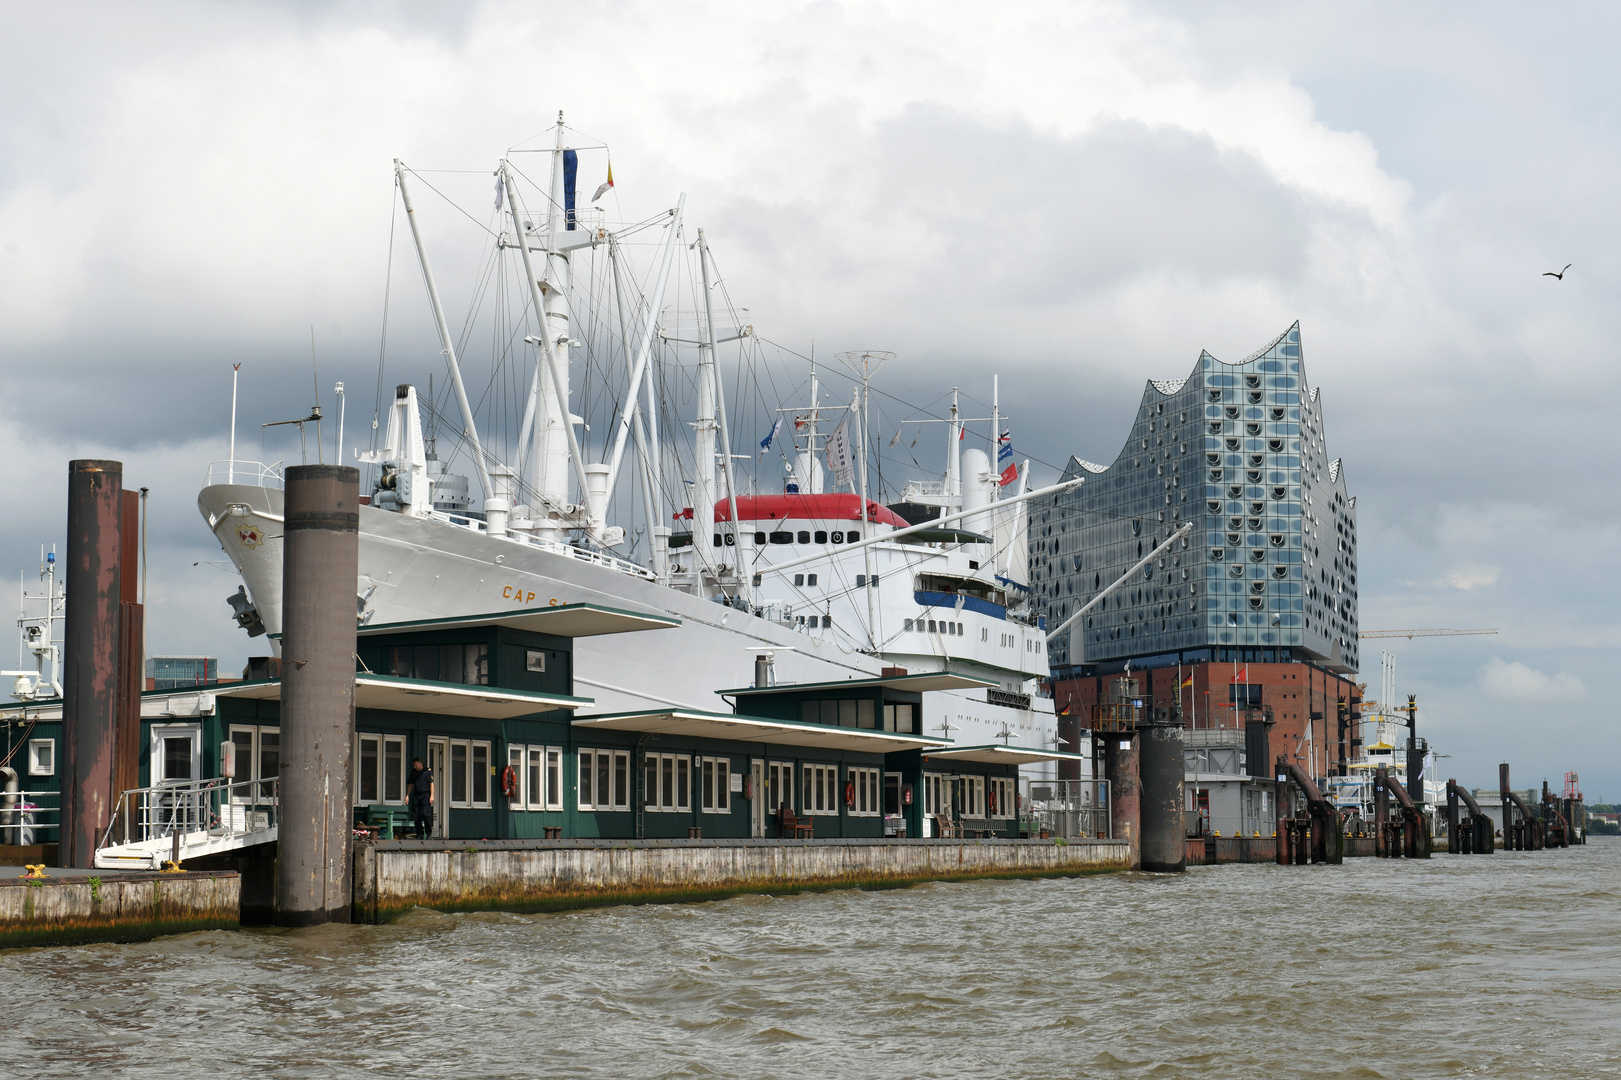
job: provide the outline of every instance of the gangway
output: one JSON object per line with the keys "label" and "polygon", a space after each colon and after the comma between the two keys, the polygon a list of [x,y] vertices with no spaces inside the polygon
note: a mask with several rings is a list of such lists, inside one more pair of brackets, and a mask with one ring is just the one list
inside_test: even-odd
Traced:
{"label": "gangway", "polygon": [[278,779],[232,782],[214,779],[127,790],[120,796],[117,809],[95,853],[94,864],[97,869],[161,869],[166,861],[179,862],[271,842],[278,839]]}
{"label": "gangway", "polygon": [[1508,763],[1502,763],[1499,770],[1503,820],[1502,832],[1505,850],[1539,850],[1545,847],[1545,835],[1542,821],[1518,794],[1510,788],[1510,771]]}
{"label": "gangway", "polygon": [[[1452,854],[1490,854],[1495,850],[1494,829],[1492,821],[1483,811],[1468,789],[1457,784],[1454,779],[1448,779],[1447,787],[1448,852]],[[1460,801],[1469,810],[1467,821],[1463,820],[1459,808]]]}
{"label": "gangway", "polygon": [[[1387,767],[1381,765],[1376,772],[1375,791],[1376,854],[1381,857],[1430,858],[1431,834],[1429,821],[1418,808],[1403,785],[1396,782]],[[1389,799],[1395,797],[1399,806],[1401,820],[1397,822],[1389,819]]]}
{"label": "gangway", "polygon": [[[1278,782],[1276,835],[1277,841],[1277,860],[1280,865],[1315,863],[1341,864],[1344,857],[1344,839],[1343,820],[1334,806],[1327,800],[1304,770],[1280,754],[1276,760],[1276,773]],[[1300,791],[1306,803],[1305,814],[1295,814],[1291,783]]]}

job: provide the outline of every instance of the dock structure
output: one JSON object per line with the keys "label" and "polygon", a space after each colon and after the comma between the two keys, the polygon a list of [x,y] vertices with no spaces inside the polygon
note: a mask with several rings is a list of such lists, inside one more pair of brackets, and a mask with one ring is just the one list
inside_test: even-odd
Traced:
{"label": "dock structure", "polygon": [[1546,845],[1544,824],[1539,815],[1533,812],[1527,802],[1510,787],[1510,765],[1502,762],[1499,767],[1499,786],[1502,808],[1502,837],[1505,850],[1519,851],[1543,849]]}
{"label": "dock structure", "polygon": [[[1492,854],[1495,849],[1493,824],[1469,791],[1450,778],[1447,782],[1447,800],[1448,852],[1452,854]],[[1468,811],[1467,816],[1460,813],[1460,802]]]}
{"label": "dock structure", "polygon": [[48,870],[40,866],[23,875],[0,877],[0,948],[71,944],[101,941],[137,941],[162,935],[218,929],[236,929],[239,925],[239,876],[228,872],[169,873]]}

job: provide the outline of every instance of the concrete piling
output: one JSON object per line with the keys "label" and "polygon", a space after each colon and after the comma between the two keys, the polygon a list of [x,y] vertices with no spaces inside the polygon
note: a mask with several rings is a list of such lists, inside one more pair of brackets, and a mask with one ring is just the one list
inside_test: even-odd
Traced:
{"label": "concrete piling", "polygon": [[64,867],[91,868],[99,836],[109,822],[115,803],[115,762],[121,689],[119,685],[121,462],[78,458],[69,462],[63,700],[62,792],[58,859]]}
{"label": "concrete piling", "polygon": [[286,927],[350,921],[352,882],[351,764],[354,733],[354,688],[356,625],[355,595],[358,572],[358,469],[342,466],[306,465],[286,469],[284,533],[280,813],[275,910],[275,922]]}
{"label": "concrete piling", "polygon": [[1158,709],[1150,721],[1139,722],[1140,816],[1140,863],[1143,870],[1159,872],[1183,872],[1186,868],[1187,850],[1184,819],[1184,790],[1185,770],[1183,729],[1179,712],[1174,709]]}

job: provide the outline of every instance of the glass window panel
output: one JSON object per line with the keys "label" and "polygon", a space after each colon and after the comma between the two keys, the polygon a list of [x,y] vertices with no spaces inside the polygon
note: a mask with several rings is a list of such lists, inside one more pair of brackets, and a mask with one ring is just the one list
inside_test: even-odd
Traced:
{"label": "glass window panel", "polygon": [[562,809],[562,769],[561,760],[562,752],[558,750],[547,750],[547,774],[546,803],[548,808],[555,809]]}
{"label": "glass window panel", "polygon": [[258,734],[259,748],[259,769],[256,777],[261,781],[260,790],[260,798],[268,801],[275,795],[274,781],[279,777],[279,728],[269,728],[261,727]]}
{"label": "glass window panel", "polygon": [[438,681],[438,647],[429,645],[415,647],[414,654],[415,678],[433,681]]}
{"label": "glass window panel", "polygon": [[690,759],[684,756],[676,757],[677,807],[683,809],[689,808],[691,804],[690,795]]}
{"label": "glass window panel", "polygon": [[463,683],[463,647],[458,645],[443,645],[439,647],[438,668],[440,681],[452,683]]}
{"label": "glass window panel", "polygon": [[461,742],[453,742],[450,747],[451,765],[451,802],[466,804],[468,795],[468,744]]}
{"label": "glass window panel", "polygon": [[870,699],[858,699],[857,704],[857,727],[872,729],[875,725],[875,715],[876,709],[874,701]]}
{"label": "glass window panel", "polygon": [[472,745],[472,801],[479,805],[487,805],[490,801],[489,795],[490,779],[490,746],[485,743],[477,743]]}
{"label": "glass window panel", "polygon": [[612,801],[611,786],[612,754],[599,750],[595,756],[596,774],[596,780],[595,791],[598,805],[604,808],[610,806]]}
{"label": "glass window panel", "polygon": [[359,740],[360,747],[359,758],[359,800],[364,803],[378,802],[379,792],[378,777],[380,740],[374,736],[362,736]]}
{"label": "glass window panel", "polygon": [[399,677],[414,677],[413,651],[411,647],[396,647],[390,650],[389,673]]}
{"label": "glass window panel", "polygon": [[404,740],[399,738],[385,738],[383,797],[385,801],[397,803],[403,801],[404,747]]}
{"label": "glass window panel", "polygon": [[163,739],[163,758],[164,780],[192,780],[192,740],[190,736],[170,736]]}
{"label": "glass window panel", "polygon": [[675,809],[675,780],[674,775],[675,765],[674,758],[667,756],[660,756],[660,806],[665,809]]}
{"label": "glass window panel", "polygon": [[730,763],[728,759],[719,759],[716,763],[716,782],[717,786],[716,805],[716,810],[720,812],[729,812],[730,776]]}
{"label": "glass window panel", "polygon": [[714,793],[715,771],[712,759],[704,759],[702,763],[700,782],[701,808],[705,810],[712,810],[714,806]]}
{"label": "glass window panel", "polygon": [[616,809],[628,809],[630,796],[628,775],[630,768],[630,761],[628,752],[616,752],[614,756],[614,776],[613,803]]}
{"label": "glass window panel", "polygon": [[588,807],[594,805],[594,785],[595,775],[593,751],[581,750],[578,756],[578,787],[579,803],[581,807]]}
{"label": "glass window panel", "polygon": [[840,726],[847,727],[855,727],[857,720],[857,701],[853,699],[843,699],[838,702],[838,721]]}

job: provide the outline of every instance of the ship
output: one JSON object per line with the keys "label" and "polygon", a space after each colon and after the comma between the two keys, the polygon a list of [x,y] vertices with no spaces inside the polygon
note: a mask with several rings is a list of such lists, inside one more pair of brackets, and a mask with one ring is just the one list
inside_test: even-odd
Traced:
{"label": "ship", "polygon": [[[411,194],[415,173],[396,160],[395,187],[410,229],[459,416],[458,459],[477,480],[453,471],[424,432],[447,425],[409,382],[394,387],[380,446],[354,453],[363,471],[356,608],[359,624],[396,624],[579,603],[675,616],[681,625],[649,643],[629,634],[580,639],[575,648],[575,684],[605,712],[658,708],[717,709],[720,691],[768,679],[798,685],[940,671],[976,677],[990,684],[974,690],[927,690],[918,715],[840,717],[838,722],[925,735],[952,743],[1077,752],[1059,742],[1047,679],[1046,627],[1031,603],[1025,539],[1028,503],[1079,481],[1031,489],[1029,462],[1016,463],[993,377],[990,416],[965,416],[956,388],[939,416],[919,409],[916,429],[945,447],[943,467],[877,492],[869,427],[873,375],[893,354],[868,350],[839,355],[851,396],[830,401],[817,365],[789,372],[804,398],[779,404],[759,454],[783,464],[769,483],[747,477],[732,434],[716,357],[720,346],[753,338],[755,328],[730,308],[717,320],[715,259],[702,229],[687,231],[684,196],[654,219],[611,229],[600,211],[577,205],[578,154],[559,115],[550,161],[550,184],[531,195],[546,212],[532,215],[510,158],[494,170],[499,220],[492,257],[507,260],[528,302],[508,335],[527,346],[522,417],[505,460],[480,435]],[[281,628],[282,465],[236,459],[234,397],[231,457],[208,465],[198,509],[243,581],[230,602],[239,626],[274,643]],[[581,446],[586,423],[570,385],[584,339],[600,342],[605,323],[614,344],[602,352],[617,378],[610,428],[590,454]],[[690,311],[666,302],[677,253],[693,264]],[[661,237],[649,266],[630,267],[630,236]],[[683,417],[666,388],[682,381],[696,390],[693,410]],[[1053,776],[1051,759],[1025,766],[1030,779]],[[585,330],[576,311],[609,312]],[[402,669],[391,674],[435,678],[444,673]],[[629,505],[628,521],[610,510]]]}

